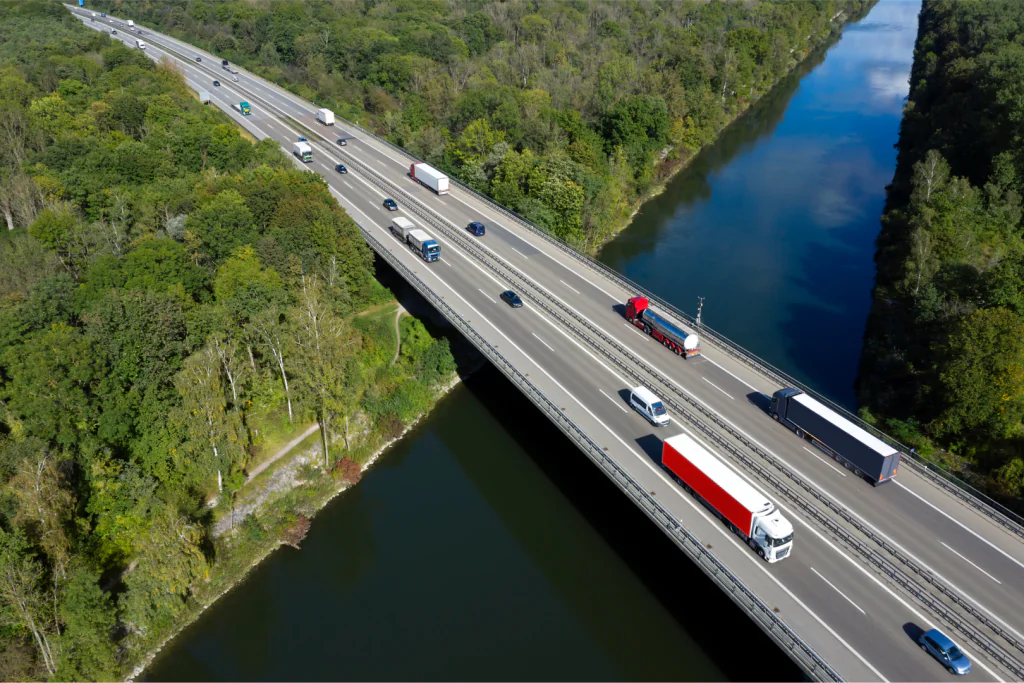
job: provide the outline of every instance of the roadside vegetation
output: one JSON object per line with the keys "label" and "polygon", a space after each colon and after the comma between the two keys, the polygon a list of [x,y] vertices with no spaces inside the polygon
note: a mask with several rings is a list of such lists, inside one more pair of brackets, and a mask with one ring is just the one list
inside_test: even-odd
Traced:
{"label": "roadside vegetation", "polygon": [[966,2],[924,0],[908,98],[898,146],[899,159],[878,243],[876,295],[866,337],[859,389],[865,414],[927,454],[941,445],[948,465],[1018,507],[1024,491],[1024,248],[1021,199],[1024,194],[1024,98],[1024,43],[1019,28],[1024,21],[1024,4],[1010,1]]}
{"label": "roadside vegetation", "polygon": [[371,2],[206,2],[199,0],[136,2],[101,0],[90,4],[143,23],[203,47],[370,128],[576,246],[591,252],[628,223],[638,204],[732,120],[773,87],[794,66],[844,22],[865,12],[875,0],[720,2],[623,2],[619,0],[552,0],[495,2],[476,0],[387,0]]}
{"label": "roadside vegetation", "polygon": [[[201,105],[178,72],[81,25],[55,2],[0,0],[0,205],[6,225],[0,232],[0,679],[105,680],[119,678],[280,542],[299,543],[318,505],[355,479],[372,453],[426,411],[454,374],[454,363],[445,340],[436,340],[412,317],[401,318],[402,341],[396,360],[394,298],[373,277],[372,253],[318,175],[297,170],[274,141],[254,143],[218,111]],[[303,486],[282,492],[260,514],[234,518],[235,503],[247,496],[247,471],[316,422],[320,441],[301,471]],[[232,531],[214,537],[213,526],[228,515]],[[359,316],[360,311],[379,309],[388,314]]]}

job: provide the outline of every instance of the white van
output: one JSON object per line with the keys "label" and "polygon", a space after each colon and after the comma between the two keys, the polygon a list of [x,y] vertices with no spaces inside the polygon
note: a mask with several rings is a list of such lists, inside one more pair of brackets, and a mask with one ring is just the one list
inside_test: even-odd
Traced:
{"label": "white van", "polygon": [[144,41],[140,40],[136,40],[136,42],[138,49],[145,50],[146,48],[146,44]]}
{"label": "white van", "polygon": [[664,426],[670,424],[670,418],[661,400],[648,389],[642,386],[638,386],[631,390],[630,399],[630,405],[649,421],[656,426]]}

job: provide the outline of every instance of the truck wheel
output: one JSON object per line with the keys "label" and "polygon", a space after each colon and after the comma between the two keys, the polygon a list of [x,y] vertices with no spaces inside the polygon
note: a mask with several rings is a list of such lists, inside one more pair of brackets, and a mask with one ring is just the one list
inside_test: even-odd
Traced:
{"label": "truck wheel", "polygon": [[799,438],[803,438],[805,436],[800,428],[796,428],[798,429],[795,429],[795,433]]}
{"label": "truck wheel", "polygon": [[763,559],[765,559],[765,552],[763,548],[758,546],[757,551],[758,555]]}
{"label": "truck wheel", "polygon": [[652,333],[652,328],[648,325],[644,324],[644,332],[649,335],[653,334]]}
{"label": "truck wheel", "polygon": [[780,421],[780,418],[778,413],[773,413],[772,415],[773,419],[777,422]]}

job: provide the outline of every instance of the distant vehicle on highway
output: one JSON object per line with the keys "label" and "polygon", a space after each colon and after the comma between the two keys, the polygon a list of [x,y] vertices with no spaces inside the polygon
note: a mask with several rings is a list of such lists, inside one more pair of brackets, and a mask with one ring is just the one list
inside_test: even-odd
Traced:
{"label": "distant vehicle on highway", "polygon": [[116,29],[112,29],[111,32],[112,35],[117,35],[117,31]]}
{"label": "distant vehicle on highway", "polygon": [[303,136],[299,136],[298,139],[299,142],[308,142],[308,140]]}
{"label": "distant vehicle on highway", "polygon": [[523,306],[523,303],[520,297],[512,290],[507,290],[501,293],[500,298],[514,308],[518,308]]}
{"label": "distant vehicle on highway", "polygon": [[485,225],[479,222],[473,221],[468,224],[467,228],[470,232],[476,236],[483,236],[485,233]]}
{"label": "distant vehicle on highway", "polygon": [[101,17],[105,17],[107,16],[105,12],[103,13],[101,13]]}
{"label": "distant vehicle on highway", "polygon": [[221,85],[219,81],[218,80],[214,80],[213,82],[213,86],[218,87]]}
{"label": "distant vehicle on highway", "polygon": [[201,62],[202,60],[200,56],[196,56],[195,59],[196,62]]}
{"label": "distant vehicle on highway", "polygon": [[347,140],[344,138],[339,138],[336,143],[340,146],[347,146]]}
{"label": "distant vehicle on highway", "polygon": [[239,80],[239,79],[237,75],[233,75],[232,74],[231,79],[234,82],[238,82]]}
{"label": "distant vehicle on highway", "polygon": [[391,211],[397,211],[398,207],[397,203],[392,199],[386,198],[383,203],[384,207]]}
{"label": "distant vehicle on highway", "polygon": [[347,171],[346,167],[342,164],[337,164],[335,168],[336,171],[343,174],[347,173]]}
{"label": "distant vehicle on highway", "polygon": [[946,667],[947,671],[956,675],[965,675],[971,671],[972,666],[970,661],[952,640],[936,629],[932,629],[920,635],[919,644],[922,649],[930,654]]}

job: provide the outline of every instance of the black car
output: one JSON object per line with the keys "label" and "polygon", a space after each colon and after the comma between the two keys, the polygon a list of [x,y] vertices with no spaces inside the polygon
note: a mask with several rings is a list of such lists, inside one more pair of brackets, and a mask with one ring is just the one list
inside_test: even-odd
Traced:
{"label": "black car", "polygon": [[340,146],[347,146],[347,140],[344,138],[339,138],[336,143]]}
{"label": "black car", "polygon": [[384,207],[385,207],[390,211],[394,211],[398,209],[397,203],[392,199],[386,198],[383,203]]}
{"label": "black car", "polygon": [[112,29],[111,32],[112,35],[116,35],[117,34],[117,30],[116,29]]}
{"label": "black car", "polygon": [[336,171],[343,174],[347,173],[347,171],[346,167],[342,164],[337,164],[335,168]]}
{"label": "black car", "polygon": [[467,225],[467,229],[476,236],[483,236],[485,233],[485,227],[482,223],[474,221],[475,222],[471,222]]}
{"label": "black car", "polygon": [[200,62],[202,61],[200,56],[197,56],[195,59],[196,62]]}
{"label": "black car", "polygon": [[218,80],[214,80],[213,82],[213,86],[218,87],[221,85],[219,81]]}
{"label": "black car", "polygon": [[514,308],[518,308],[523,306],[523,303],[521,299],[516,293],[511,290],[508,290],[501,293],[500,298]]}

